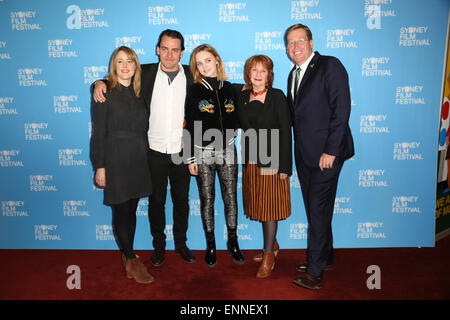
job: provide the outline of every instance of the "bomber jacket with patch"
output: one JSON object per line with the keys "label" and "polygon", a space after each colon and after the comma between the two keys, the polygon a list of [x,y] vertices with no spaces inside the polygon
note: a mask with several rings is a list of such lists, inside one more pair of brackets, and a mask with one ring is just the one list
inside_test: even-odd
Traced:
{"label": "bomber jacket with patch", "polygon": [[[185,139],[185,152],[190,149],[192,153],[185,155],[186,163],[195,163],[196,159],[194,153],[194,149],[197,148],[221,150],[233,144],[239,127],[237,112],[236,108],[237,98],[233,86],[227,81],[219,81],[215,78],[203,78],[202,82],[194,84],[189,88],[186,107],[186,115],[187,127],[190,137]],[[186,146],[190,141],[190,147]]]}

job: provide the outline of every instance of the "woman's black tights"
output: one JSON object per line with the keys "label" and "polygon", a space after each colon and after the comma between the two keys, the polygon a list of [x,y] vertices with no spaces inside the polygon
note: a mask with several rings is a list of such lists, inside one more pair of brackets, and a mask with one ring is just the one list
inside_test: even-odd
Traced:
{"label": "woman's black tights", "polygon": [[273,250],[273,245],[276,239],[276,235],[277,231],[278,221],[263,221],[262,224],[263,231],[264,245],[264,251],[267,252],[272,252]]}
{"label": "woman's black tights", "polygon": [[136,257],[133,251],[133,247],[136,225],[136,212],[139,200],[140,199],[131,199],[123,203],[113,205],[113,222],[115,234],[120,248],[122,249],[124,253],[127,258],[136,258]]}

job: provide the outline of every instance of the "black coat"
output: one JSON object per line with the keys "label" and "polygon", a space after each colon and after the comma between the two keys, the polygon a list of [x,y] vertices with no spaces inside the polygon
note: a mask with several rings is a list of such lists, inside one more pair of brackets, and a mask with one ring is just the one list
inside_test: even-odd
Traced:
{"label": "black coat", "polygon": [[147,137],[148,125],[148,113],[143,99],[136,98],[133,87],[125,87],[119,84],[117,89],[106,92],[106,103],[93,103],[92,112],[91,158],[94,169],[106,168],[106,186],[104,190],[104,203],[108,205],[122,203],[130,199],[148,196],[151,192],[151,182],[147,159],[148,151],[148,141]]}
{"label": "black coat", "polygon": [[[286,97],[281,90],[273,88],[269,88],[267,92],[264,104],[250,106],[250,90],[245,90],[240,92],[238,102],[238,113],[240,125],[243,132],[241,139],[242,149],[244,153],[242,158],[244,162],[253,161],[260,167],[269,167],[274,169],[278,169],[278,173],[285,173],[292,176],[292,145],[291,122],[290,112]],[[273,129],[278,129],[279,134],[279,138],[276,142],[278,147],[278,154],[274,154],[276,149],[271,142],[271,134]],[[257,159],[248,159],[253,147],[257,152]],[[260,129],[266,129],[267,135],[265,140],[266,144],[259,145],[264,142],[263,133]],[[256,140],[252,140],[251,136],[252,128],[256,134]],[[267,163],[265,156],[269,158],[276,159]],[[260,149],[262,145],[267,151]]]}

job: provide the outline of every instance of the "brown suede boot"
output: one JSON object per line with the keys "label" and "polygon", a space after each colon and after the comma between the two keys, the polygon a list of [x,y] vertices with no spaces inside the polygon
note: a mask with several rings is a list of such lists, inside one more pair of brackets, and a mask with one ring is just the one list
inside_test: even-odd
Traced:
{"label": "brown suede boot", "polygon": [[133,258],[135,259],[127,259],[126,262],[125,266],[126,274],[129,279],[133,279],[134,278],[136,282],[144,284],[148,284],[153,282],[154,281],[154,277],[148,273],[147,269],[143,263],[137,258]]}
{"label": "brown suede boot", "polygon": [[[121,254],[121,256],[122,262],[124,267],[125,267],[127,258],[126,257],[123,251]],[[136,258],[140,259],[139,258],[139,255],[135,254]]]}
{"label": "brown suede boot", "polygon": [[[276,239],[273,245],[273,249],[275,257],[277,257],[280,248]],[[253,257],[253,261],[260,263],[262,260],[263,255],[263,251],[262,251]]]}
{"label": "brown suede boot", "polygon": [[261,264],[256,275],[257,278],[265,278],[269,276],[274,268],[275,262],[275,257],[274,252],[263,252],[263,255]]}

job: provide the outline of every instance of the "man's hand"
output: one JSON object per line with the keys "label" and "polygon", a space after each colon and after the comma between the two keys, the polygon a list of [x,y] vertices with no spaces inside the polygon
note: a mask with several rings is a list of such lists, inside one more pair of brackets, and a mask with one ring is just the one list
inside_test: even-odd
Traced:
{"label": "man's hand", "polygon": [[94,89],[94,101],[98,103],[98,102],[102,103],[106,101],[106,99],[104,95],[105,94],[107,90],[107,86],[106,85],[103,81],[99,80],[100,81],[96,81]]}
{"label": "man's hand", "polygon": [[284,173],[280,173],[279,175],[281,180],[286,180],[284,179],[288,178],[288,174]]}
{"label": "man's hand", "polygon": [[194,163],[190,164],[189,163],[188,167],[190,174],[196,176],[198,175],[198,164]]}
{"label": "man's hand", "polygon": [[323,153],[319,161],[319,167],[322,172],[324,169],[328,169],[333,167],[333,163],[336,157],[332,155],[329,155],[325,153]]}

